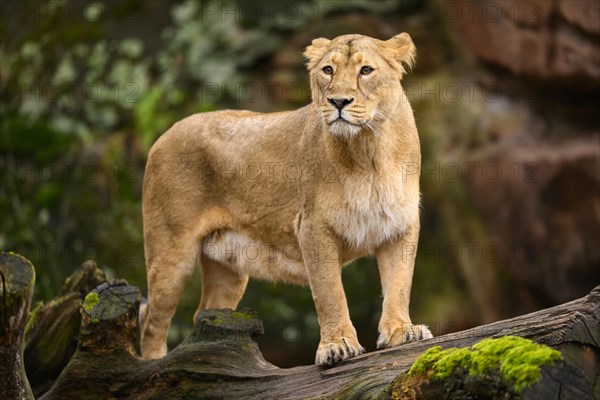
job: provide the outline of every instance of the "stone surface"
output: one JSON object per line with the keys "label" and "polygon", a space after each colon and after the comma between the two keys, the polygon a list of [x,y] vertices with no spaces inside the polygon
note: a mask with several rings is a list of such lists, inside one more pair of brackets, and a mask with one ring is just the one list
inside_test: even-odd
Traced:
{"label": "stone surface", "polygon": [[600,41],[598,37],[600,30],[600,5],[597,1],[579,0],[568,0],[552,1],[544,0],[523,2],[505,1],[482,1],[478,3],[465,0],[460,0],[461,16],[453,23],[469,49],[477,59],[507,69],[513,73],[525,75],[539,79],[557,79],[569,84],[574,80],[587,83],[595,88],[600,87]]}
{"label": "stone surface", "polygon": [[581,82],[597,83],[600,82],[600,49],[599,44],[586,40],[581,34],[574,30],[563,27],[556,32],[554,46],[555,55],[553,62],[550,66],[551,71],[556,77],[575,78]]}
{"label": "stone surface", "polygon": [[[557,304],[575,298],[582,292],[589,291],[600,278],[600,269],[592,267],[600,264],[600,248],[595,244],[600,232],[598,217],[600,209],[600,190],[600,156],[597,145],[600,138],[596,136],[585,140],[566,141],[544,146],[537,144],[501,149],[479,160],[479,165],[469,188],[475,203],[502,250],[502,262],[518,282],[536,295],[543,304]],[[498,179],[489,171],[497,169],[503,173]]]}
{"label": "stone surface", "polygon": [[[500,103],[489,102],[481,104],[481,116],[488,116],[488,121],[479,123],[480,135],[488,139],[474,152],[466,152],[465,159],[479,163],[480,169],[467,184],[471,198],[493,239],[504,252],[496,268],[507,271],[515,294],[521,290],[532,294],[532,303],[511,306],[511,312],[517,313],[570,300],[590,290],[594,283],[600,281],[600,249],[595,243],[600,234],[600,140],[596,107],[600,79],[600,2],[584,0],[545,0],[521,2],[491,0],[478,2],[458,0],[464,14],[469,10],[474,18],[460,18],[453,25],[460,41],[478,62],[475,69],[484,85],[493,86],[504,93],[517,93],[516,96],[502,96],[506,111],[501,115],[493,115]],[[487,167],[498,168],[503,175],[497,179],[486,179],[482,169]],[[510,129],[506,132],[506,115],[511,115]]]}
{"label": "stone surface", "polygon": [[[600,33],[600,2],[593,0],[564,0],[559,2],[560,15],[569,23],[590,33],[596,34],[596,35]],[[545,1],[546,3],[550,3],[549,1]]]}

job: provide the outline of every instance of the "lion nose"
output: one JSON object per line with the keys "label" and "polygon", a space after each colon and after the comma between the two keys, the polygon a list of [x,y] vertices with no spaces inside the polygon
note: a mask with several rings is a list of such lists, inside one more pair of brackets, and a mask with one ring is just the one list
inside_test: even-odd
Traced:
{"label": "lion nose", "polygon": [[333,105],[339,110],[341,111],[345,106],[353,102],[353,98],[348,99],[346,98],[342,99],[332,98],[328,98],[329,103]]}

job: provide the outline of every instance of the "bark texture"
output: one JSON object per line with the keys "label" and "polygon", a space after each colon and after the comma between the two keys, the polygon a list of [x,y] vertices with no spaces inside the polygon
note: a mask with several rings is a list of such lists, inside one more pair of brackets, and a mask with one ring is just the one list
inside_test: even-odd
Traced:
{"label": "bark texture", "polygon": [[66,280],[58,296],[51,301],[37,304],[30,314],[25,332],[25,347],[24,351],[26,372],[34,394],[37,397],[47,391],[55,381],[76,350],[81,320],[80,308],[87,293],[106,280],[105,274],[94,261],[86,261]]}
{"label": "bark texture", "polygon": [[0,392],[3,398],[10,399],[34,399],[33,395],[27,379],[23,362],[23,352],[24,332],[34,288],[35,276],[35,271],[32,264],[26,259],[18,255],[10,253],[0,253],[0,339],[0,358],[2,365],[0,369]]}
{"label": "bark texture", "polygon": [[[589,399],[597,392],[600,367],[600,287],[582,299],[527,315],[486,325],[426,341],[362,355],[330,369],[309,366],[281,369],[266,361],[252,337],[262,333],[262,323],[252,311],[208,310],[196,321],[193,334],[165,357],[159,360],[143,361],[134,353],[135,329],[139,296],[138,290],[119,282],[98,288],[99,301],[92,311],[83,313],[82,333],[77,352],[54,386],[43,399],[74,398],[187,398],[220,399],[226,398],[319,399],[357,399],[390,398],[392,394],[386,387],[392,380],[407,370],[415,359],[431,346],[456,347],[470,346],[484,338],[512,335],[524,337],[560,350],[565,360],[542,370],[542,380],[523,393],[523,398],[568,398]],[[97,309],[110,311],[100,313]]]}

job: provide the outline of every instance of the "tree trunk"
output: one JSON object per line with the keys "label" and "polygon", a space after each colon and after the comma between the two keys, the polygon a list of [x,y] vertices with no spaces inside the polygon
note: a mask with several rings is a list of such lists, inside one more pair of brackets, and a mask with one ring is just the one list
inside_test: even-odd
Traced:
{"label": "tree trunk", "polygon": [[34,399],[33,395],[25,373],[23,362],[23,350],[24,330],[32,297],[35,278],[35,272],[31,263],[21,256],[10,253],[0,253],[0,278],[1,282],[0,325],[0,358],[2,365],[0,369],[0,391],[2,398],[11,399]]}
{"label": "tree trunk", "polygon": [[77,348],[77,339],[81,323],[81,316],[80,309],[85,295],[97,286],[106,281],[106,277],[94,261],[86,261],[66,280],[57,298],[45,303],[38,303],[31,313],[26,326],[25,337],[25,367],[34,395],[39,396],[49,389],[67,364]]}

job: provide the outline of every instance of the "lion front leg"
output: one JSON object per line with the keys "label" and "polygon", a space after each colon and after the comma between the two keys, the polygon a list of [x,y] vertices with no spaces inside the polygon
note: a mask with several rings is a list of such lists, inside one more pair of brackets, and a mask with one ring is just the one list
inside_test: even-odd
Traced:
{"label": "lion front leg", "polygon": [[363,353],[364,349],[358,341],[356,331],[351,322],[349,312],[341,278],[341,267],[337,242],[325,233],[325,229],[316,229],[308,228],[304,222],[304,226],[300,234],[300,243],[319,322],[320,332],[320,342],[316,354],[315,363],[320,366],[330,366],[341,361]]}
{"label": "lion front leg", "polygon": [[409,342],[431,338],[434,337],[426,325],[413,325],[409,315],[409,309],[410,295],[419,230],[418,222],[403,236],[380,247],[376,252],[382,287],[383,301],[382,314],[379,325],[379,337],[377,343],[377,348],[393,347]]}

